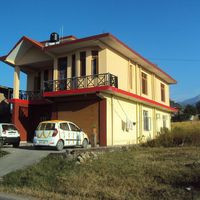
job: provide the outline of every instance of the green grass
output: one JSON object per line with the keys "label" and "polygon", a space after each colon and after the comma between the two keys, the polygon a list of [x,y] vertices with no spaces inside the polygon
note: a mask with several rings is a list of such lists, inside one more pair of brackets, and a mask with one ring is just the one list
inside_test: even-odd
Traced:
{"label": "green grass", "polygon": [[200,172],[200,147],[153,148],[131,148],[127,151],[119,151],[102,154],[98,160],[79,165],[75,165],[74,161],[68,161],[61,155],[51,155],[43,160],[38,164],[23,170],[12,173],[4,177],[4,181],[0,185],[0,191],[9,192],[14,192],[26,195],[31,195],[39,199],[113,199],[120,200],[124,199],[139,200],[156,200],[169,199],[186,200],[191,199],[191,194],[184,189],[188,186],[194,186],[196,192],[199,188]]}

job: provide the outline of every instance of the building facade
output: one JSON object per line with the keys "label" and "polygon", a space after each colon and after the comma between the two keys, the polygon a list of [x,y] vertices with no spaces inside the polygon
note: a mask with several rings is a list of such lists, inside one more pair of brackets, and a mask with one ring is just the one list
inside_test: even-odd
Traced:
{"label": "building facade", "polygon": [[[22,140],[27,141],[33,138],[34,131],[40,121],[54,119],[67,120],[72,121],[81,127],[88,135],[91,141],[93,141],[94,134],[98,144],[103,146],[129,144],[133,144],[154,138],[160,131],[162,127],[170,128],[170,119],[171,113],[176,111],[169,104],[169,85],[177,82],[157,66],[146,59],[130,48],[110,33],[97,35],[79,39],[73,36],[64,37],[56,41],[47,41],[39,42],[23,36],[7,55],[0,58],[4,62],[14,67],[14,80],[13,97],[9,100],[13,105],[13,109],[12,120],[20,131]],[[20,71],[27,73],[27,91],[20,91]]]}

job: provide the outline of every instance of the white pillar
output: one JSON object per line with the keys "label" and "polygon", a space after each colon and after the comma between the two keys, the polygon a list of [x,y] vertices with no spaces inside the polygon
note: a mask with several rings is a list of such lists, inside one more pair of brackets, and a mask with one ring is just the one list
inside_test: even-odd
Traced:
{"label": "white pillar", "polygon": [[67,71],[67,78],[71,78],[72,70],[72,55],[69,55],[68,58]]}
{"label": "white pillar", "polygon": [[76,52],[76,76],[79,77],[80,77],[80,52]]}
{"label": "white pillar", "polygon": [[87,50],[86,53],[86,75],[91,75],[92,74],[92,70],[91,61],[92,61],[91,50]]}
{"label": "white pillar", "polygon": [[14,76],[13,89],[14,89],[13,92],[13,98],[15,99],[19,99],[19,94],[20,80],[20,67],[19,66],[15,66],[14,72]]}
{"label": "white pillar", "polygon": [[[58,80],[58,60],[55,56],[54,58],[54,62],[53,71],[53,80],[55,80],[53,81]],[[55,83],[54,81],[53,90],[56,91],[56,87],[57,88]]]}

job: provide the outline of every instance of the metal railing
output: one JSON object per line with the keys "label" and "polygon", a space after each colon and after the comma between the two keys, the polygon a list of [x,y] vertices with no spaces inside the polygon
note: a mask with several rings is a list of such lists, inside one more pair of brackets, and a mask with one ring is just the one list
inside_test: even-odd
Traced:
{"label": "metal railing", "polygon": [[[37,100],[42,99],[42,91],[29,91],[19,90],[19,99],[26,100]],[[10,99],[14,98],[13,97],[13,90],[11,91],[9,91],[8,96],[7,98]]]}
{"label": "metal railing", "polygon": [[37,100],[42,99],[42,91],[26,91],[20,90],[19,93],[19,98],[23,100]]}
{"label": "metal railing", "polygon": [[84,88],[88,88],[100,86],[112,86],[118,88],[118,77],[109,73],[103,73],[105,74],[100,74],[85,76],[69,78],[60,80],[56,80],[44,81],[44,89],[43,87],[44,92],[54,91],[65,90],[79,89]]}

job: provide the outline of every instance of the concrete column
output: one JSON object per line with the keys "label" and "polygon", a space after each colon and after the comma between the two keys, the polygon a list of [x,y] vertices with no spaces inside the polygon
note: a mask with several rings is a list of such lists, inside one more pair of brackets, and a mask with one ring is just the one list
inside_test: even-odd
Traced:
{"label": "concrete column", "polygon": [[98,54],[98,60],[99,64],[98,62],[99,66],[98,64],[99,68],[99,74],[103,73],[107,73],[108,72],[107,59],[107,50],[105,49],[103,49],[99,51]]}
{"label": "concrete column", "polygon": [[80,52],[76,52],[76,76],[79,77],[80,77]]}
{"label": "concrete column", "polygon": [[[54,58],[54,62],[53,71],[53,80],[58,80],[58,60],[55,56]],[[56,86],[55,83],[53,86],[53,90],[56,91]]]}
{"label": "concrete column", "polygon": [[86,53],[86,75],[91,75],[92,74],[92,70],[91,61],[92,61],[91,50],[87,50]]}
{"label": "concrete column", "polygon": [[68,58],[67,71],[67,78],[71,78],[72,68],[72,55],[69,55]]}
{"label": "concrete column", "polygon": [[152,96],[152,100],[155,100],[155,76],[153,73],[151,76],[151,84]]}
{"label": "concrete column", "polygon": [[136,80],[135,78],[136,89],[136,93],[137,95],[141,95],[141,67],[137,64],[136,63],[135,70],[135,74]]}
{"label": "concrete column", "polygon": [[13,98],[15,99],[19,99],[19,94],[20,80],[20,67],[19,66],[15,66],[14,72],[14,76],[13,91]]}
{"label": "concrete column", "polygon": [[153,138],[155,138],[157,134],[156,125],[157,121],[156,116],[156,109],[154,108],[152,109],[153,113],[152,119],[153,121]]}
{"label": "concrete column", "polygon": [[34,73],[28,73],[27,76],[27,91],[33,91],[34,89]]}

